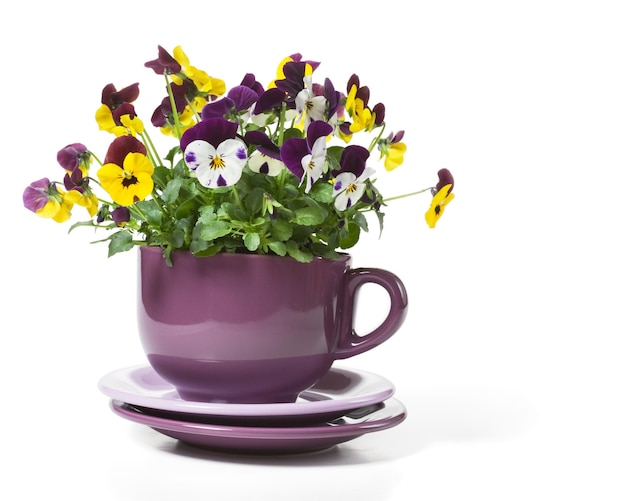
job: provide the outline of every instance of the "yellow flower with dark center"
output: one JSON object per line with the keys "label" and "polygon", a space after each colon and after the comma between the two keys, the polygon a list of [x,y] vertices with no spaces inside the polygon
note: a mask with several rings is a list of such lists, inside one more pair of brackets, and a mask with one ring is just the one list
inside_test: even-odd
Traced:
{"label": "yellow flower with dark center", "polygon": [[454,199],[454,194],[450,191],[452,188],[452,184],[447,184],[440,189],[434,196],[430,207],[425,216],[426,221],[430,228],[435,228],[436,224],[442,215],[447,204]]}
{"label": "yellow flower with dark center", "polygon": [[112,198],[114,202],[122,206],[129,206],[138,201],[144,200],[152,191],[154,186],[152,176],[154,169],[152,164],[145,154],[132,152],[126,155],[123,161],[123,167],[113,163],[106,163],[99,170],[97,174],[103,187],[109,194]]}

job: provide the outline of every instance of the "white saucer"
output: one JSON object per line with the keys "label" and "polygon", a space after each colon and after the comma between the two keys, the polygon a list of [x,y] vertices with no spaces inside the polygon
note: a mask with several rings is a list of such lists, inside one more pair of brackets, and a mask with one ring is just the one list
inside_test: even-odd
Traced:
{"label": "white saucer", "polygon": [[190,401],[181,399],[173,386],[165,381],[148,365],[141,365],[117,370],[107,374],[100,379],[98,386],[103,393],[112,399],[133,405],[163,411],[209,416],[286,418],[298,416],[312,417],[325,421],[344,414],[350,410],[379,403],[393,395],[395,391],[394,385],[384,377],[368,372],[359,370],[333,367],[320,381],[302,393],[295,403],[260,404],[231,404]]}
{"label": "white saucer", "polygon": [[132,405],[111,399],[110,405],[114,413],[128,420],[148,426],[165,435],[191,445],[214,451],[237,453],[270,454],[285,454],[311,452],[326,449],[372,432],[388,429],[402,422],[406,417],[406,409],[402,403],[393,397],[382,402],[356,409],[337,419],[312,426],[266,427],[228,426],[184,420],[169,419],[148,414]]}

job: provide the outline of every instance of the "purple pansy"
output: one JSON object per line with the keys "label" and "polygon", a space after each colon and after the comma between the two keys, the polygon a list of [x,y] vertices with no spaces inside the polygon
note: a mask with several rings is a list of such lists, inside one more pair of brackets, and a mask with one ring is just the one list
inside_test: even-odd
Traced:
{"label": "purple pansy", "polygon": [[294,138],[290,138],[285,141],[281,149],[281,159],[290,171],[300,179],[301,183],[306,181],[305,193],[309,191],[313,183],[322,175],[324,167],[326,155],[326,137],[331,134],[333,129],[331,125],[323,121],[312,121],[308,127],[306,139]]}
{"label": "purple pansy", "polygon": [[23,194],[23,203],[26,208],[36,213],[44,207],[48,202],[50,197],[49,192],[51,185],[49,178],[42,178],[42,179],[32,182],[25,190]]}
{"label": "purple pansy", "polygon": [[286,97],[285,92],[278,88],[271,88],[264,92],[259,98],[256,103],[253,111],[253,115],[258,115],[262,113],[269,112],[280,107]]}
{"label": "purple pansy", "polygon": [[278,175],[285,167],[281,160],[280,149],[265,133],[259,130],[249,131],[244,137],[245,142],[256,146],[256,150],[250,156],[248,164],[251,170],[272,176]]}
{"label": "purple pansy", "polygon": [[65,170],[71,172],[78,168],[82,164],[88,162],[90,155],[85,145],[81,143],[74,143],[66,146],[57,152],[57,161]]}
{"label": "purple pansy", "polygon": [[345,210],[356,203],[362,197],[365,190],[367,179],[374,173],[374,169],[366,167],[366,162],[370,154],[366,148],[358,145],[349,145],[343,150],[340,162],[340,167],[339,171],[334,171],[333,194],[335,198],[335,206],[337,210],[341,211]]}
{"label": "purple pansy", "polygon": [[202,120],[218,117],[222,118],[232,113],[238,113],[244,110],[248,110],[259,98],[258,94],[252,89],[244,85],[240,85],[232,88],[224,98],[207,104],[203,108],[201,114]]}
{"label": "purple pansy", "polygon": [[130,210],[126,206],[121,206],[111,211],[111,218],[118,226],[122,226],[126,223],[130,221]]}

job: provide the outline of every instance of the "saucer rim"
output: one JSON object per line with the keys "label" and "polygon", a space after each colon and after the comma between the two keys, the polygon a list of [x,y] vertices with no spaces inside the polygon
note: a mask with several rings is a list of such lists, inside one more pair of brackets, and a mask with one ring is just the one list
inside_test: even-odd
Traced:
{"label": "saucer rim", "polygon": [[[109,404],[112,411],[117,415],[130,421],[150,427],[158,431],[162,430],[172,432],[190,434],[204,437],[223,438],[235,440],[265,440],[270,441],[332,439],[356,438],[364,434],[380,431],[396,426],[405,420],[407,416],[407,409],[401,401],[394,397],[390,397],[377,403],[385,406],[369,415],[349,423],[339,423],[327,422],[321,425],[316,425],[289,427],[237,426],[194,422],[190,421],[182,421],[149,415],[132,409],[132,404],[114,399],[110,399]],[[377,413],[382,415],[372,419]]]}
{"label": "saucer rim", "polygon": [[[213,403],[187,400],[165,397],[165,392],[178,395],[173,386],[164,381],[163,396],[141,395],[119,387],[123,377],[128,378],[137,371],[147,371],[153,375],[159,377],[149,364],[141,364],[114,370],[101,377],[98,383],[99,390],[113,400],[121,401],[130,404],[163,411],[197,414],[208,416],[247,417],[271,417],[312,416],[349,410],[381,402],[395,395],[395,385],[388,379],[370,371],[333,365],[329,372],[337,371],[367,378],[378,386],[375,390],[345,398],[337,397],[315,401],[300,400],[290,403],[247,404]],[[315,384],[306,392],[315,394]],[[316,394],[327,396],[322,391]]]}

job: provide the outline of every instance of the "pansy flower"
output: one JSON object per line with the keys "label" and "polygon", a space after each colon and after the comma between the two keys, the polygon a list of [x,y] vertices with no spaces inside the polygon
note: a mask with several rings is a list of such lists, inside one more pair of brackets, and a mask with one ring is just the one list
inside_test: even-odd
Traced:
{"label": "pansy flower", "polygon": [[391,133],[386,139],[378,141],[378,148],[381,153],[381,158],[384,158],[384,166],[387,171],[391,171],[403,163],[406,150],[406,144],[402,142],[404,131],[400,131],[396,134]]}
{"label": "pansy flower", "polygon": [[86,146],[80,143],[73,143],[61,149],[57,154],[57,161],[63,167],[66,172],[63,181],[64,186],[67,191],[64,198],[72,203],[86,208],[91,218],[98,212],[98,198],[89,186],[89,179],[87,176],[88,167],[91,160],[91,153],[87,150]]}
{"label": "pansy flower", "polygon": [[92,190],[89,185],[89,178],[84,175],[83,168],[79,167],[70,172],[67,172],[63,180],[63,184],[67,191],[64,198],[74,204],[84,207],[92,218],[98,211],[99,202],[97,196]]}
{"label": "pansy flower", "polygon": [[[191,65],[187,56],[181,46],[176,46],[173,51],[174,59],[181,65],[181,73],[186,77],[192,81],[200,93],[204,94],[213,98],[223,95],[226,91],[226,85],[224,81],[220,79],[212,77],[205,72]],[[173,74],[172,79],[175,83],[181,83],[181,79]]]}
{"label": "pansy flower", "polygon": [[277,176],[286,167],[282,161],[280,155],[280,148],[272,142],[272,140],[264,133],[259,130],[247,132],[244,138],[245,142],[256,146],[256,148],[251,154],[248,160],[248,167],[254,172],[266,174],[270,176]]}
{"label": "pansy flower", "polygon": [[88,166],[91,159],[91,154],[83,143],[74,143],[66,146],[57,152],[57,162],[67,171],[72,172],[80,166]]}
{"label": "pansy flower", "polygon": [[379,102],[372,110],[368,106],[370,95],[370,89],[366,86],[360,86],[360,81],[358,75],[353,74],[348,81],[347,88],[348,93],[346,99],[345,108],[352,119],[352,123],[349,123],[348,130],[350,134],[358,132],[362,130],[371,131],[375,127],[380,125],[384,122],[385,112],[385,108],[383,104]]}
{"label": "pansy flower", "polygon": [[308,65],[308,70],[305,66],[305,70],[310,74],[321,64],[315,61],[303,61],[301,53],[296,53],[291,55],[284,58],[279,64],[276,71],[276,79],[271,82],[268,86],[268,88],[273,88],[277,87],[276,82],[286,79],[285,69],[285,65],[289,63],[297,62],[298,63],[303,62]]}
{"label": "pansy flower", "polygon": [[119,136],[130,134],[143,133],[143,124],[137,116],[133,105],[132,104],[137,98],[139,94],[138,82],[118,91],[112,83],[105,86],[102,92],[101,105],[97,111],[95,117],[99,127],[101,129]]}
{"label": "pansy flower", "polygon": [[339,211],[343,211],[350,207],[360,200],[366,188],[366,182],[375,171],[372,168],[366,167],[366,162],[370,155],[367,149],[358,145],[349,145],[343,151],[340,160],[340,168],[338,172],[333,172],[334,176],[333,185],[333,195],[335,198],[334,206]]}
{"label": "pansy flower", "polygon": [[110,145],[104,160],[104,164],[99,170],[97,174],[103,187],[109,194],[115,203],[124,206],[129,206],[146,198],[152,191],[154,185],[152,177],[154,167],[146,155],[146,147],[139,141],[132,136],[123,136],[115,139]]}
{"label": "pansy flower", "polygon": [[231,88],[226,96],[221,99],[207,103],[203,108],[201,114],[202,121],[214,117],[225,118],[233,115],[237,115],[244,111],[248,111],[258,100],[259,96],[254,90],[244,85],[241,85]]}
{"label": "pansy flower", "polygon": [[433,190],[433,197],[430,208],[428,210],[425,215],[426,221],[430,228],[435,228],[436,224],[442,215],[447,204],[453,200],[455,195],[451,192],[454,186],[454,180],[451,173],[448,169],[442,169],[438,171],[439,181]]}
{"label": "pansy flower", "polygon": [[[197,95],[197,90],[191,82],[185,80],[180,85],[172,84],[171,89],[172,95],[178,117],[178,123],[182,133],[196,123],[196,114],[206,105],[207,101],[205,98]],[[169,96],[164,97],[161,103],[154,111],[151,118],[151,122],[155,127],[159,127],[162,133],[166,135],[174,135],[175,125],[174,115],[172,111],[172,102]]]}
{"label": "pansy flower", "polygon": [[286,98],[286,94],[279,89],[274,87],[267,90],[260,95],[254,106],[253,110],[251,110],[251,121],[255,124],[261,127],[265,126],[278,112]]}
{"label": "pansy flower", "polygon": [[281,159],[290,171],[299,178],[301,183],[305,182],[305,192],[307,193],[311,188],[313,183],[323,174],[326,156],[327,136],[331,134],[333,130],[331,125],[323,121],[312,121],[308,128],[306,139],[296,138],[290,138],[286,140],[281,148]]}
{"label": "pansy flower", "polygon": [[184,155],[185,162],[191,171],[195,172],[198,181],[205,187],[216,188],[235,184],[240,178],[247,159],[246,146],[244,142],[236,137],[237,123],[220,118],[210,118],[199,123],[185,132],[181,139],[180,145]]}
{"label": "pansy flower", "polygon": [[160,44],[158,47],[158,55],[157,59],[149,61],[144,64],[145,67],[150,68],[157,74],[165,75],[178,73],[182,70],[180,63],[173,58]]}
{"label": "pansy flower", "polygon": [[126,206],[121,206],[113,210],[110,214],[112,219],[116,224],[118,226],[122,227],[126,225],[130,220],[130,211]]}
{"label": "pansy flower", "polygon": [[295,98],[301,91],[305,89],[305,79],[311,76],[317,64],[309,61],[303,61],[289,61],[284,64],[282,70],[284,78],[275,80],[274,83],[275,87],[279,89],[285,93],[286,97],[285,101],[290,108],[295,108]]}
{"label": "pansy flower", "polygon": [[30,184],[23,193],[23,203],[25,207],[39,216],[46,218],[50,218],[59,223],[66,221],[71,217],[72,201],[65,198],[65,193],[57,188],[55,184],[50,182],[49,178],[43,178]]}
{"label": "pansy flower", "polygon": [[326,98],[322,95],[315,95],[313,90],[312,77],[310,76],[304,76],[304,89],[298,93],[295,99],[295,104],[298,115],[297,121],[306,129],[312,120],[323,120],[324,118],[326,107]]}

